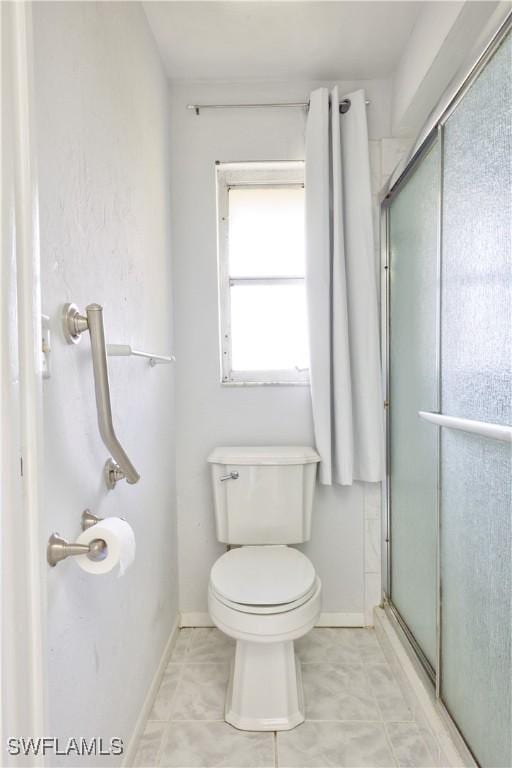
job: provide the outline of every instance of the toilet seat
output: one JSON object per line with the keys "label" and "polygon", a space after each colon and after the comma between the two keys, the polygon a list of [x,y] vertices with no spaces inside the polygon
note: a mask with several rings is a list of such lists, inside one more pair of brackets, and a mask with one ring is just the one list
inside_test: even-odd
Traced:
{"label": "toilet seat", "polygon": [[230,608],[250,613],[267,614],[283,612],[301,605],[309,599],[318,584],[314,567],[307,557],[298,550],[284,545],[259,545],[257,546],[245,546],[228,551],[218,559],[212,568],[210,576],[210,586],[217,599]]}
{"label": "toilet seat", "polygon": [[225,598],[216,591],[211,583],[210,588],[217,600],[227,607],[233,610],[256,615],[268,615],[281,613],[289,611],[301,606],[310,599],[317,589],[319,581],[317,576],[313,585],[307,593],[296,600],[289,603],[270,605],[259,605],[236,603]]}

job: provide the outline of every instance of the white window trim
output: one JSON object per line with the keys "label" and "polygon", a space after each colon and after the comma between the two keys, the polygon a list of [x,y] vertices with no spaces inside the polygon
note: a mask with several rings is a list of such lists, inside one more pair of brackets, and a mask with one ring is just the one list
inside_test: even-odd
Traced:
{"label": "white window trim", "polygon": [[252,277],[238,278],[229,276],[229,190],[234,187],[250,188],[260,186],[268,187],[274,184],[280,186],[304,186],[304,162],[258,163],[229,163],[217,164],[217,209],[218,231],[218,275],[221,372],[221,384],[225,386],[264,386],[289,385],[308,386],[310,382],[309,369],[265,370],[236,371],[232,370],[231,347],[231,320],[230,287],[236,284],[250,283],[264,285],[279,283],[292,284],[305,281],[304,276],[264,277]]}

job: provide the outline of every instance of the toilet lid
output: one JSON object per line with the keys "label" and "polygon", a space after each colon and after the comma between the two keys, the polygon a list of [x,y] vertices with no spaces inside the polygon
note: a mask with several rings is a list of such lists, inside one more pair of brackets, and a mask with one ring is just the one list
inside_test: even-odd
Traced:
{"label": "toilet lid", "polygon": [[293,602],[310,592],[315,582],[315,571],[313,565],[306,556],[296,549],[286,546],[260,545],[262,546],[245,546],[231,550],[219,558],[213,566],[210,577],[211,583],[216,593],[234,603],[249,605],[279,605]]}

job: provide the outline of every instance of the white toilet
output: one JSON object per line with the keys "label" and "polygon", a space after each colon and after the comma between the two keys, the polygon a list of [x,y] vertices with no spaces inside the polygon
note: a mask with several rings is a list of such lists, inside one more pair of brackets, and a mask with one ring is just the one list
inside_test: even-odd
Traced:
{"label": "white toilet", "polygon": [[226,699],[225,720],[240,730],[290,730],[305,719],[300,664],[295,654],[293,641],[307,633],[316,624],[321,608],[321,583],[310,560],[298,550],[287,545],[300,543],[310,539],[312,506],[319,455],[310,447],[224,447],[215,449],[208,459],[211,465],[218,541],[240,546],[228,551],[217,560],[211,570],[208,593],[209,614],[217,627],[237,641]]}

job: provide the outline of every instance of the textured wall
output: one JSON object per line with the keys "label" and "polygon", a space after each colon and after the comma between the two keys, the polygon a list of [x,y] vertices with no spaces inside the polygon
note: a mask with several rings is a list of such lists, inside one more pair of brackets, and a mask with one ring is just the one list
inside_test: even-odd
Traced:
{"label": "textured wall", "polygon": [[109,362],[114,420],[120,438],[142,478],[134,487],[122,482],[108,493],[101,475],[107,453],[100,440],[96,420],[89,338],[85,337],[77,347],[67,345],[62,337],[59,314],[63,302],[74,301],[82,308],[93,301],[104,304],[107,340],[166,353],[173,347],[170,227],[170,172],[167,85],[144,14],[137,3],[38,3],[34,4],[35,62],[40,182],[42,302],[52,324],[52,376],[44,382],[44,494],[46,535],[55,530],[72,540],[79,532],[80,513],[87,506],[98,516],[123,515],[133,527],[137,542],[136,561],[123,578],[86,576],[71,559],[48,571],[49,714],[51,736],[121,736],[127,743],[176,616],[178,604],[174,461],[174,366],[151,367],[137,358],[113,358]]}
{"label": "textured wall", "polygon": [[[213,446],[233,444],[313,444],[310,392],[308,387],[224,387],[219,382],[219,363],[215,190],[215,161],[274,160],[303,159],[305,119],[303,110],[204,111],[199,117],[185,108],[187,103],[303,101],[314,83],[245,84],[173,84],[172,89],[173,244],[176,255],[176,302],[177,348],[180,361],[177,383],[178,457],[177,461],[180,557],[180,609],[185,613],[206,612],[207,582],[211,565],[224,549],[216,540],[209,475],[206,459]],[[331,613],[364,614],[365,590],[372,605],[380,599],[379,554],[375,553],[370,579],[365,576],[365,527],[364,512],[366,491],[371,490],[372,522],[367,525],[366,548],[379,547],[378,487],[367,489],[361,483],[349,488],[317,488],[311,541],[303,547],[313,561],[323,583],[323,611]],[[361,83],[341,83],[342,93],[364,86],[372,103],[368,113],[375,190],[380,186],[380,154],[377,140],[389,133],[389,84],[386,80]]]}

